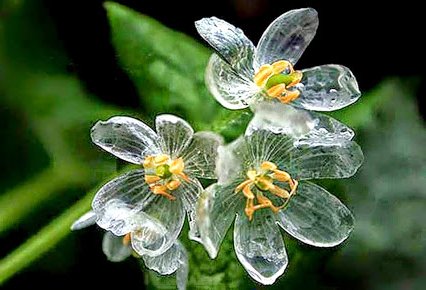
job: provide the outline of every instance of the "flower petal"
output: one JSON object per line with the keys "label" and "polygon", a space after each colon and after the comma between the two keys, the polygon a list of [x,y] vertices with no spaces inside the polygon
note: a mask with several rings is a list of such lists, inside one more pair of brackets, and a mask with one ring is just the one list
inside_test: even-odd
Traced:
{"label": "flower petal", "polygon": [[201,236],[201,241],[211,258],[214,259],[217,255],[220,246],[228,230],[235,218],[236,213],[243,209],[245,202],[242,194],[233,192],[240,182],[239,180],[235,182],[225,186],[214,184],[208,187],[202,194],[197,205],[197,222]]}
{"label": "flower petal", "polygon": [[74,231],[75,230],[79,230],[90,226],[96,224],[96,215],[94,211],[90,211],[84,214],[71,225],[70,229]]}
{"label": "flower petal", "polygon": [[173,159],[181,157],[181,155],[190,143],[194,132],[193,128],[184,120],[176,116],[168,114],[157,115],[155,122],[157,134],[160,136],[162,151],[162,153],[169,154]]}
{"label": "flower petal", "polygon": [[253,43],[245,36],[242,30],[234,26],[223,20],[213,17],[208,18],[204,18],[195,22],[195,25],[198,32],[214,49],[219,56],[231,66],[236,73],[250,79],[254,76],[253,66],[253,61],[255,50]]}
{"label": "flower petal", "polygon": [[223,144],[223,138],[219,135],[215,133],[211,132],[198,132],[193,135],[192,142],[183,154],[183,158],[185,163],[185,171],[188,175],[196,177],[211,179],[216,179],[215,167],[217,155],[217,150],[218,146]]}
{"label": "flower petal", "polygon": [[110,231],[117,236],[121,236],[126,234],[133,230],[134,222],[133,215],[141,210],[155,198],[144,180],[144,170],[133,170],[122,175],[105,184],[96,194],[92,202],[92,208],[97,217],[97,224],[106,230]]}
{"label": "flower petal", "polygon": [[361,149],[358,144],[352,141],[347,141],[332,145],[325,146],[305,144],[295,147],[285,156],[278,157],[280,160],[279,164],[282,164],[287,171],[292,174],[293,178],[300,180],[330,178],[347,178],[354,175],[363,162],[363,155]]}
{"label": "flower petal", "polygon": [[176,272],[177,288],[180,290],[186,289],[186,287],[188,276],[188,256],[185,247],[178,241],[171,247],[171,248],[161,255],[153,257],[143,256],[146,267],[157,272],[162,275],[168,275]]}
{"label": "flower petal", "polygon": [[248,158],[249,151],[248,150],[248,145],[242,136],[231,143],[224,146],[218,146],[218,155],[216,163],[216,171],[218,178],[218,184],[222,185],[226,185],[230,183],[235,183],[235,180],[245,180],[245,167],[244,169],[245,162]]}
{"label": "flower petal", "polygon": [[189,234],[190,239],[194,240],[199,241],[200,237],[199,233],[198,228],[195,222],[195,218],[196,212],[195,214],[196,203],[203,189],[202,185],[200,183],[196,178],[193,178],[188,181],[183,181],[181,185],[175,190],[174,195],[179,197],[182,201],[184,207],[187,213],[189,224],[190,229]]}
{"label": "flower petal", "polygon": [[331,64],[303,70],[303,77],[301,82],[297,87],[302,94],[291,104],[309,110],[324,111],[331,111],[343,108],[357,101],[361,95],[356,79],[350,70],[344,66]]}
{"label": "flower petal", "polygon": [[234,247],[239,260],[252,278],[261,283],[267,285],[273,284],[277,278],[283,274],[288,264],[288,260],[282,236],[276,223],[274,214],[269,210],[260,210],[255,213],[253,220],[249,221],[247,217],[243,214],[238,214],[236,220],[234,228]]}
{"label": "flower petal", "polygon": [[287,207],[278,213],[278,221],[280,226],[291,235],[303,242],[307,244],[319,247],[331,247],[339,244],[345,240],[351,232],[354,226],[354,218],[349,209],[336,198],[324,189],[312,183],[306,182],[300,182],[296,195],[290,201]]}
{"label": "flower petal", "polygon": [[269,64],[282,59],[290,61],[294,66],[315,35],[318,25],[318,16],[316,11],[311,8],[305,8],[303,9],[292,10],[283,14],[273,21],[265,31],[262,36],[257,46],[257,52],[255,60],[255,64],[259,66],[265,64]]}
{"label": "flower petal", "polygon": [[207,87],[211,93],[220,104],[226,108],[234,110],[248,107],[248,105],[256,96],[261,90],[255,85],[251,79],[247,79],[235,72],[228,64],[215,54],[213,54],[210,58],[206,71],[205,78]]}
{"label": "flower petal", "polygon": [[159,152],[159,147],[157,142],[158,138],[157,134],[149,127],[142,122],[133,118],[127,117],[114,117],[104,121],[99,121],[91,128],[91,138],[94,143],[117,157],[129,162],[141,165],[146,155],[151,155]]}
{"label": "flower petal", "polygon": [[334,119],[326,115],[292,107],[285,104],[274,102],[268,102],[264,101],[252,106],[252,110],[255,112],[255,116],[249,124],[246,130],[246,135],[250,135],[259,130],[266,130],[276,134],[286,134],[295,138],[295,144],[324,145],[333,145],[347,142],[353,138],[354,132],[345,125]]}
{"label": "flower petal", "polygon": [[119,262],[123,261],[130,256],[132,252],[132,248],[130,246],[126,245],[123,244],[123,237],[116,236],[110,232],[106,232],[104,235],[102,243],[102,248],[104,253],[107,257],[109,261],[115,262]]}
{"label": "flower petal", "polygon": [[156,196],[155,199],[133,218],[136,220],[135,225],[131,234],[132,248],[140,255],[156,256],[161,254],[168,250],[175,242],[181,231],[184,222],[185,214],[183,205],[180,199],[170,200],[161,196]]}
{"label": "flower petal", "polygon": [[361,149],[355,142],[348,140],[340,140],[334,144],[331,142],[318,144],[316,139],[301,139],[297,140],[293,136],[286,134],[276,134],[268,130],[261,129],[255,130],[251,128],[251,134],[246,136],[247,144],[249,144],[251,153],[251,163],[257,166],[264,161],[269,161],[275,163],[279,168],[288,172],[294,178],[298,180],[326,178],[346,178],[354,175],[363,162],[363,155]]}

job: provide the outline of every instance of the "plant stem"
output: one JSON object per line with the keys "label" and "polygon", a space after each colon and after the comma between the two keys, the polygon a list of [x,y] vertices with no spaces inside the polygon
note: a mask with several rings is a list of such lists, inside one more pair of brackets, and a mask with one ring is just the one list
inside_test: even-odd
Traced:
{"label": "plant stem", "polygon": [[70,233],[70,226],[79,217],[90,209],[90,204],[94,193],[89,193],[82,199],[76,203],[62,214],[34,235],[18,248],[16,249],[2,260],[0,262],[0,285],[4,284],[9,279],[14,275],[31,264],[33,262],[44,254]]}

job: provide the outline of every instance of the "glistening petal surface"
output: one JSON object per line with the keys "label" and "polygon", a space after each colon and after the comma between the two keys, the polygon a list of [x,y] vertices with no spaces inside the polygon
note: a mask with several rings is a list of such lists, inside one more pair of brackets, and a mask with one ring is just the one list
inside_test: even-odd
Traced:
{"label": "glistening petal surface", "polygon": [[282,59],[290,61],[294,66],[315,35],[318,24],[318,14],[313,8],[305,8],[303,9],[292,10],[283,14],[273,21],[265,31],[262,36],[257,46],[257,51],[255,59],[255,64],[259,65],[269,64]]}
{"label": "glistening petal surface", "polygon": [[269,210],[260,210],[254,214],[254,219],[250,222],[246,215],[242,214],[238,214],[236,220],[234,228],[234,245],[235,251],[239,260],[252,278],[261,283],[267,285],[273,284],[277,278],[283,274],[288,262],[288,260],[284,244],[278,225],[276,223],[274,214]]}
{"label": "glistening petal surface", "polygon": [[347,238],[353,229],[354,223],[354,219],[349,209],[334,196],[319,186],[308,182],[300,182],[296,195],[290,201],[287,207],[278,213],[278,221],[280,226],[287,232],[294,237],[307,244],[319,247],[331,247],[339,244]]}
{"label": "glistening petal surface", "polygon": [[350,70],[346,67],[341,65],[330,64],[315,67],[303,70],[303,77],[301,82],[297,87],[301,94],[296,100],[291,103],[294,105],[308,110],[323,111],[331,111],[343,108],[357,101],[361,95],[356,79]]}
{"label": "glistening petal surface", "polygon": [[190,125],[184,120],[176,116],[167,114],[166,114],[156,116],[155,124],[157,133],[159,135],[161,144],[162,152],[169,155],[173,158],[179,158],[183,152],[189,145],[191,141],[194,131]]}
{"label": "glistening petal surface", "polygon": [[79,230],[95,224],[96,222],[96,215],[94,211],[90,211],[84,214],[71,225],[70,229],[74,231],[75,230]]}
{"label": "glistening petal surface", "polygon": [[256,96],[260,91],[258,87],[252,82],[250,78],[245,78],[234,71],[228,64],[215,54],[213,54],[210,58],[205,75],[206,84],[210,92],[219,103],[226,108],[234,110],[246,108],[249,104]]}
{"label": "glistening petal surface", "polygon": [[250,79],[254,75],[253,66],[253,59],[255,51],[255,48],[253,44],[244,34],[242,30],[223,20],[216,17],[212,17],[208,18],[204,18],[195,22],[195,25],[198,32],[214,49],[219,56],[238,74]]}
{"label": "glistening petal surface", "polygon": [[94,143],[119,158],[132,163],[141,164],[146,157],[144,156],[159,153],[158,138],[157,134],[152,129],[142,122],[133,118],[127,117],[113,117],[105,121],[99,121],[91,128],[91,138]]}

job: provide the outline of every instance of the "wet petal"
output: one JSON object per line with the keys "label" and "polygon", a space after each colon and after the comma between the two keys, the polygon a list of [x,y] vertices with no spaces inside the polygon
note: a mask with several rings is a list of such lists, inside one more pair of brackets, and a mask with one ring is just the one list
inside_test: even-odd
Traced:
{"label": "wet petal", "polygon": [[238,214],[236,220],[234,228],[234,247],[238,258],[251,277],[260,283],[267,285],[273,284],[277,278],[283,274],[288,264],[288,260],[282,236],[276,223],[274,214],[269,210],[260,210],[255,213],[253,220],[249,221],[247,217],[243,214]]}
{"label": "wet petal", "polygon": [[287,207],[278,213],[278,221],[280,226],[291,235],[303,242],[307,244],[319,247],[331,247],[339,244],[347,238],[353,229],[354,223],[354,217],[346,206],[342,204],[339,200],[324,189],[312,183],[306,182],[300,182],[296,195],[290,201]]}
{"label": "wet petal", "polygon": [[193,138],[191,144],[183,154],[183,158],[185,163],[185,172],[190,176],[212,179],[216,178],[215,168],[217,155],[217,150],[218,146],[223,144],[223,138],[219,135],[215,133],[211,132],[198,132],[193,135]]}
{"label": "wet petal", "polygon": [[317,145],[333,145],[347,142],[353,138],[354,132],[345,125],[334,119],[326,115],[292,107],[288,105],[276,102],[268,102],[264,101],[252,106],[252,110],[255,112],[255,116],[249,124],[245,135],[250,135],[257,131],[262,130],[270,131],[276,134],[284,134],[292,136],[295,140],[295,144],[308,144],[312,146]]}
{"label": "wet petal", "polygon": [[144,180],[144,170],[133,170],[114,179],[103,186],[96,194],[92,202],[92,208],[97,217],[97,224],[106,230],[108,230],[118,236],[125,235],[133,229],[133,221],[132,216],[143,208],[153,200],[155,196],[152,193]]}
{"label": "wet petal", "polygon": [[195,22],[196,29],[199,33],[215,50],[218,55],[231,66],[236,73],[245,77],[250,78],[254,75],[253,66],[253,59],[255,51],[255,48],[251,41],[246,37],[241,29],[237,28],[225,21],[214,17],[204,18]]}
{"label": "wet petal", "polygon": [[160,136],[162,151],[162,153],[169,154],[173,159],[181,157],[181,155],[190,143],[194,132],[191,126],[184,120],[176,116],[167,114],[163,114],[156,117],[155,121],[157,134]]}
{"label": "wet petal", "polygon": [[215,54],[213,54],[210,59],[207,67],[205,76],[206,84],[210,92],[220,104],[226,108],[235,110],[236,109],[242,109],[248,107],[248,105],[256,96],[260,91],[258,87],[251,80],[251,78],[247,79],[242,76],[237,74],[228,64]]}
{"label": "wet petal", "polygon": [[293,65],[296,63],[315,35],[318,24],[318,16],[316,11],[311,8],[306,8],[302,9],[292,10],[283,14],[271,23],[269,27],[264,32],[257,46],[257,52],[255,62],[258,65],[269,64],[282,59],[290,61]]}
{"label": "wet petal", "polygon": [[161,196],[156,196],[153,201],[134,217],[135,223],[134,229],[131,233],[132,248],[140,255],[156,256],[161,254],[168,250],[175,242],[181,231],[184,222],[185,214],[183,205],[180,199],[170,200]]}
{"label": "wet petal", "polygon": [[116,236],[110,232],[106,232],[104,235],[102,243],[102,248],[104,253],[107,257],[109,261],[115,262],[119,262],[123,261],[128,257],[130,256],[132,252],[132,248],[130,246],[126,245],[123,244],[123,237]]}
{"label": "wet petal", "polygon": [[302,94],[291,104],[310,110],[323,111],[331,111],[343,108],[357,101],[361,95],[356,79],[350,70],[344,66],[331,64],[329,65],[318,66],[309,69],[303,70],[303,77],[301,82],[297,87]]}
{"label": "wet petal", "polygon": [[309,179],[336,178],[347,178],[354,175],[363,162],[363,155],[360,146],[351,140],[333,145],[329,145],[325,146],[305,144],[296,146],[289,152],[287,156],[278,157],[280,162],[288,172],[292,174],[293,178],[300,180]]}
{"label": "wet petal", "polygon": [[150,128],[142,122],[133,118],[127,117],[114,117],[104,121],[99,121],[91,128],[91,137],[93,142],[105,150],[126,161],[137,164],[141,164],[143,161],[146,155],[151,155],[159,152],[159,147],[157,142],[158,138],[157,134]]}
{"label": "wet petal", "polygon": [[214,184],[208,187],[202,194],[197,205],[197,222],[201,236],[201,241],[211,258],[214,259],[217,255],[221,244],[228,230],[235,218],[236,213],[240,211],[244,207],[245,201],[242,194],[233,192],[242,179],[237,181],[225,186]]}
{"label": "wet petal", "polygon": [[72,224],[70,229],[74,231],[75,230],[79,230],[90,226],[95,224],[96,222],[96,215],[94,211],[89,211],[83,215]]}
{"label": "wet petal", "polygon": [[246,141],[242,136],[231,143],[224,146],[218,146],[218,155],[216,163],[216,171],[218,179],[218,183],[222,185],[226,185],[240,179],[245,179],[245,161],[248,161],[249,156],[248,147]]}
{"label": "wet petal", "polygon": [[181,185],[177,188],[173,194],[181,199],[184,207],[187,213],[189,224],[190,229],[189,234],[190,239],[194,240],[199,241],[199,235],[198,228],[195,222],[195,211],[196,203],[203,189],[202,185],[200,183],[196,178],[193,178],[188,181],[183,181]]}

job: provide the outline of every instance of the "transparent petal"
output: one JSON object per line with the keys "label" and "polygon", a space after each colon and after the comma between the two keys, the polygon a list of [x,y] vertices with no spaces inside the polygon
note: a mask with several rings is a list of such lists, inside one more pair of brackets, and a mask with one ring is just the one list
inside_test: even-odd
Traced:
{"label": "transparent petal", "polygon": [[319,247],[331,247],[339,244],[345,240],[351,232],[354,226],[354,218],[349,209],[334,196],[322,188],[312,183],[306,182],[300,182],[296,195],[290,201],[287,207],[279,212],[277,216],[279,224],[286,232],[303,242],[307,244]]}
{"label": "transparent petal", "polygon": [[190,143],[193,136],[194,132],[193,128],[184,120],[176,116],[167,114],[157,116],[155,121],[157,134],[159,135],[161,142],[162,149],[162,153],[169,154],[173,158],[179,158],[183,152],[187,147]]}
{"label": "transparent petal", "polygon": [[74,231],[75,230],[79,230],[90,226],[96,224],[96,215],[94,211],[90,211],[84,214],[72,224],[70,229]]}
{"label": "transparent petal", "polygon": [[228,64],[215,54],[213,54],[210,58],[205,75],[206,85],[211,93],[220,104],[226,108],[234,110],[248,107],[249,103],[254,100],[256,96],[260,91],[259,89],[250,78],[246,78],[236,73]]}
{"label": "transparent petal", "polygon": [[302,94],[291,104],[309,110],[324,111],[334,111],[345,107],[357,101],[361,95],[356,79],[350,70],[344,66],[331,64],[303,70],[303,77],[301,82],[297,87]]}
{"label": "transparent petal", "polygon": [[214,259],[217,255],[221,244],[228,230],[235,218],[236,213],[240,211],[244,207],[245,201],[242,193],[235,193],[234,190],[242,180],[236,180],[235,182],[227,185],[214,184],[208,187],[202,194],[197,205],[197,222],[201,236],[201,241],[211,258]]}
{"label": "transparent petal", "polygon": [[223,20],[213,17],[208,18],[204,18],[195,22],[196,29],[199,33],[214,49],[219,56],[231,66],[236,73],[250,79],[254,76],[253,66],[253,61],[255,50],[255,48],[251,41],[245,36],[242,30],[234,26]]}
{"label": "transparent petal", "polygon": [[283,240],[277,224],[275,216],[272,211],[263,209],[256,212],[252,221],[249,221],[247,217],[243,214],[238,214],[236,220],[234,228],[234,245],[235,251],[239,260],[251,277],[260,283],[267,285],[273,284],[277,278],[283,274],[287,266],[288,260]]}
{"label": "transparent petal", "polygon": [[291,150],[288,157],[280,158],[281,164],[285,165],[285,170],[293,174],[293,178],[300,180],[311,179],[336,178],[347,178],[353,176],[361,165],[363,161],[363,155],[360,146],[353,141],[348,141],[326,146],[312,145],[299,145]]}
{"label": "transparent petal", "polygon": [[168,250],[175,242],[181,231],[184,222],[185,214],[183,205],[180,199],[170,200],[161,196],[156,196],[153,201],[134,217],[135,225],[131,234],[132,248],[140,255],[156,256],[161,254]]}
{"label": "transparent petal", "polygon": [[109,261],[115,262],[119,262],[123,261],[130,256],[132,252],[132,248],[128,245],[124,245],[123,242],[123,237],[116,236],[110,232],[106,232],[104,235],[102,243],[102,249],[104,253],[107,257]]}
{"label": "transparent petal", "polygon": [[216,177],[215,169],[217,154],[217,147],[223,144],[223,138],[219,135],[215,133],[211,132],[198,132],[193,135],[192,141],[187,150],[183,153],[183,157],[185,165],[185,172],[190,176],[211,179],[215,179]]}
{"label": "transparent petal", "polygon": [[218,146],[218,155],[216,163],[216,171],[218,179],[218,184],[224,185],[235,182],[235,180],[240,179],[244,179],[245,175],[245,168],[244,163],[248,157],[248,151],[246,142],[244,138],[240,137],[231,143],[224,146]]}
{"label": "transparent petal", "polygon": [[159,152],[159,147],[157,142],[158,138],[157,134],[149,127],[142,122],[133,118],[127,117],[114,117],[104,121],[99,121],[91,128],[91,137],[93,142],[108,152],[126,161],[137,164],[141,164],[143,161],[146,155],[151,155]]}
{"label": "transparent petal", "polygon": [[162,275],[168,275],[176,272],[177,288],[180,290],[186,289],[186,287],[188,276],[188,256],[186,250],[182,244],[178,240],[171,248],[161,255],[155,257],[143,256],[146,267],[157,272]]}
{"label": "transparent petal", "polygon": [[346,142],[352,139],[354,135],[353,131],[345,125],[334,119],[326,115],[292,107],[288,105],[276,102],[265,101],[252,106],[252,110],[256,113],[246,129],[246,135],[250,135],[259,130],[266,130],[278,134],[286,134],[295,138],[295,144],[324,145],[333,145]]}
{"label": "transparent petal", "polygon": [[144,170],[133,170],[122,175],[105,184],[96,194],[92,202],[92,208],[97,217],[97,224],[101,227],[119,236],[125,235],[133,229],[133,221],[132,216],[141,210],[151,202],[155,197],[144,180]]}
{"label": "transparent petal", "polygon": [[265,31],[262,36],[257,46],[257,52],[255,60],[256,65],[270,64],[276,61],[284,59],[290,61],[294,66],[315,35],[318,25],[318,16],[316,11],[311,8],[305,8],[303,9],[292,10],[283,14],[273,21]]}
{"label": "transparent petal", "polygon": [[329,178],[346,178],[354,175],[363,162],[363,155],[361,149],[355,142],[348,140],[340,141],[335,144],[319,145],[315,142],[309,143],[307,138],[304,143],[296,141],[293,136],[286,134],[276,134],[269,130],[256,130],[252,129],[251,135],[246,136],[247,142],[250,148],[251,164],[256,167],[260,165],[263,161],[269,161],[275,163],[281,170],[285,170],[294,178],[298,180],[308,179]]}
{"label": "transparent petal", "polygon": [[199,241],[199,233],[198,228],[195,222],[195,214],[196,203],[203,189],[203,188],[199,181],[195,178],[192,178],[188,181],[183,181],[181,185],[175,190],[173,194],[181,199],[184,207],[187,213],[189,224],[190,229],[189,234],[190,239],[194,240]]}

